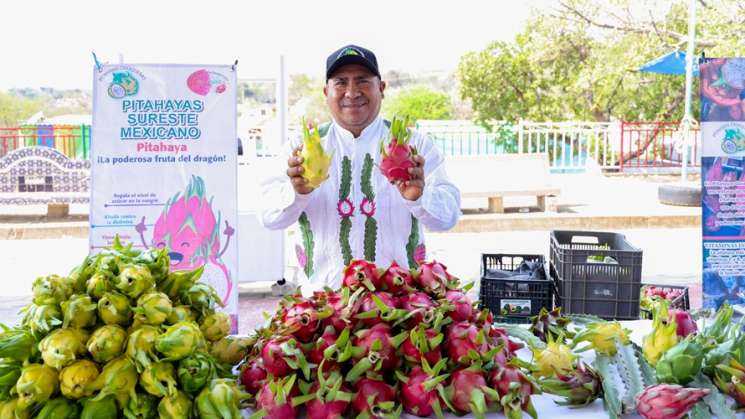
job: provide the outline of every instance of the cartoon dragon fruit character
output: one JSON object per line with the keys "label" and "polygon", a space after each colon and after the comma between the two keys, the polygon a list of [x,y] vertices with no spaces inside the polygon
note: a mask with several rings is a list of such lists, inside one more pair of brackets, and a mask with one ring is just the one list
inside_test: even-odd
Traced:
{"label": "cartoon dragon fruit character", "polygon": [[[222,233],[227,237],[224,247],[220,250],[220,233],[221,215],[219,211],[216,218],[212,206],[212,197],[208,201],[203,178],[193,175],[183,195],[179,191],[168,200],[154,226],[152,245],[156,247],[168,247],[172,270],[191,270],[209,263],[217,267],[224,274],[225,284],[210,283],[218,291],[224,306],[230,297],[233,287],[230,273],[221,259],[229,245],[230,239],[235,231],[225,219],[225,228]],[[143,233],[147,230],[143,216],[140,223],[136,225],[136,230],[140,235],[143,245],[147,246]]]}

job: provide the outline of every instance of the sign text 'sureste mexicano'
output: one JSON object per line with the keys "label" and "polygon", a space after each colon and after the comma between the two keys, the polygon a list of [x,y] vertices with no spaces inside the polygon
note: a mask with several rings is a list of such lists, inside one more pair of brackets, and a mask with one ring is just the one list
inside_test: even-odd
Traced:
{"label": "sign text 'sureste mexicano'", "polygon": [[135,99],[135,100],[122,100],[122,112],[127,115],[127,127],[120,127],[120,139],[125,140],[141,140],[198,139],[202,135],[199,126],[199,115],[204,109],[204,104],[202,100],[180,100],[176,99],[152,100]]}

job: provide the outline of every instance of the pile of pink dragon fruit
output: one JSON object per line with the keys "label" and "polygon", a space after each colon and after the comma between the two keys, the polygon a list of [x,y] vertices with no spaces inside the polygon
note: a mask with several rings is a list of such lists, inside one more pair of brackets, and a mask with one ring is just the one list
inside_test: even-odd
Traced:
{"label": "pile of pink dragon fruit", "polygon": [[[601,399],[609,418],[635,413],[646,419],[732,417],[737,407],[745,405],[741,380],[745,378],[745,338],[736,323],[731,322],[732,308],[724,306],[702,331],[688,312],[669,309],[667,300],[655,299],[653,327],[641,346],[630,341],[630,331],[617,322],[589,316],[562,315],[559,308],[549,311],[544,309],[526,325],[497,325],[488,309],[481,310],[467,295],[471,285],[464,285],[439,262],[428,262],[409,272],[394,263],[386,269],[358,259],[345,268],[341,289],[318,291],[308,298],[298,294],[284,298],[265,326],[252,337],[255,342],[240,365],[240,380],[250,397],[249,402],[254,418],[395,418],[404,415],[440,418],[450,414],[481,418],[495,411],[511,419],[539,416],[530,398],[542,393],[553,395],[556,403],[578,409]],[[594,358],[581,354],[590,350]]]}

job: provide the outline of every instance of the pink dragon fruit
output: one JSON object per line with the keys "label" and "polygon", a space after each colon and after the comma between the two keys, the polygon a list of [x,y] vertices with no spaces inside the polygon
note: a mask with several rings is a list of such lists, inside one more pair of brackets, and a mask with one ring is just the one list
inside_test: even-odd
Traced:
{"label": "pink dragon fruit", "polygon": [[[310,374],[310,365],[308,364],[302,349],[294,339],[285,337],[281,337],[271,339],[265,343],[261,352],[261,356],[264,368],[266,372],[274,377],[283,377],[292,373],[296,367],[302,371],[305,378],[309,380]],[[297,365],[294,369],[290,364]]]}
{"label": "pink dragon fruit", "polygon": [[[446,345],[449,357],[452,361],[465,365],[469,365],[484,356],[490,352],[488,342],[483,330],[479,330],[475,325],[469,322],[459,322],[448,325]],[[488,356],[493,357],[497,351]]]}
{"label": "pink dragon fruit", "polygon": [[305,403],[308,419],[339,419],[343,418],[350,405],[353,396],[340,373],[336,370],[326,374],[318,370],[317,379],[313,384],[302,382],[299,385],[304,395],[293,398],[293,405],[298,406]]}
{"label": "pink dragon fruit", "polygon": [[452,281],[452,277],[447,271],[446,266],[436,261],[429,262],[420,264],[414,276],[414,281],[420,289],[432,295],[444,296],[445,294],[448,283]]}
{"label": "pink dragon fruit", "polygon": [[299,390],[295,383],[296,377],[294,374],[283,378],[268,381],[263,385],[256,398],[256,405],[264,414],[263,419],[289,419],[296,418],[298,413],[297,407],[293,406],[292,398],[298,394]]}
{"label": "pink dragon fruit", "polygon": [[394,261],[390,266],[383,274],[381,280],[383,289],[395,295],[411,289],[413,278],[410,271],[402,268]]}
{"label": "pink dragon fruit", "polygon": [[408,323],[410,328],[416,327],[420,323],[431,323],[435,320],[437,304],[432,299],[429,295],[423,292],[417,292],[403,296],[400,300],[402,309],[408,312],[410,316]]}
{"label": "pink dragon fruit", "polygon": [[394,370],[398,365],[400,360],[397,354],[397,349],[408,335],[408,331],[392,337],[391,327],[384,323],[380,323],[369,329],[360,330],[355,333],[354,344],[355,354],[354,358],[356,362],[346,377],[350,381],[354,381],[362,374],[370,370],[378,371]]}
{"label": "pink dragon fruit", "polygon": [[492,401],[486,394],[489,390],[481,367],[472,367],[455,370],[450,376],[449,385],[445,392],[450,403],[455,411],[461,414],[472,413],[478,418],[484,418],[488,403]]}
{"label": "pink dragon fruit", "polygon": [[676,333],[679,337],[683,338],[698,331],[696,322],[687,311],[675,309],[670,309],[668,318],[675,321],[677,325]]}
{"label": "pink dragon fruit", "polygon": [[299,340],[304,343],[311,341],[314,337],[320,326],[320,320],[332,315],[333,309],[327,306],[325,310],[321,311],[317,310],[313,302],[300,296],[290,297],[287,301],[287,306],[283,313],[282,320],[283,326]]}
{"label": "pink dragon fruit", "polygon": [[349,314],[350,304],[349,288],[343,288],[340,294],[329,289],[324,291],[317,291],[314,293],[313,300],[316,301],[317,305],[329,307],[331,312],[329,316],[322,321],[322,326],[333,326],[337,333],[339,333],[351,324],[345,314]]}
{"label": "pink dragon fruit", "polygon": [[308,359],[325,372],[328,371],[338,369],[340,363],[346,362],[352,355],[352,348],[350,338],[350,329],[345,329],[338,336],[332,326],[327,326],[323,335],[316,340],[313,347],[308,353]]}
{"label": "pink dragon fruit", "polygon": [[421,366],[416,366],[405,377],[403,373],[396,371],[397,377],[401,383],[400,392],[400,397],[403,408],[406,412],[413,414],[420,417],[427,417],[435,413],[442,418],[442,402],[440,398],[440,392],[442,388],[441,383],[447,379],[448,374],[438,375],[439,373],[446,364],[446,360],[441,360],[438,364],[431,368],[426,362]]}
{"label": "pink dragon fruit", "polygon": [[497,392],[499,397],[497,398],[502,406],[504,413],[507,418],[522,418],[522,411],[527,412],[532,418],[537,419],[537,413],[529,397],[533,394],[539,394],[540,391],[537,386],[518,366],[511,364],[507,364],[503,366],[496,366],[489,375],[489,383]]}
{"label": "pink dragon fruit", "polygon": [[375,264],[364,260],[353,260],[345,269],[342,282],[342,286],[350,288],[353,292],[363,285],[371,291],[382,290],[379,272]]}
{"label": "pink dragon fruit", "polygon": [[408,170],[417,166],[412,157],[416,155],[416,149],[408,144],[412,133],[407,129],[408,122],[408,118],[402,120],[394,117],[391,124],[390,134],[390,138],[387,144],[382,140],[380,147],[381,156],[380,167],[381,172],[389,182],[393,183],[401,181],[407,181],[412,179]]}
{"label": "pink dragon fruit", "polygon": [[[380,291],[382,292],[368,293],[363,297],[361,306],[356,318],[361,320],[365,327],[371,327],[384,321],[388,322],[394,319],[394,315],[400,312],[395,311],[399,304],[398,300],[389,293]],[[381,310],[380,304],[384,305],[384,310]]]}
{"label": "pink dragon fruit", "polygon": [[396,400],[396,389],[383,381],[366,377],[362,377],[355,385],[356,395],[352,402],[352,409],[358,415],[366,412],[368,417],[382,417],[388,414],[395,414],[397,409],[395,404]]}
{"label": "pink dragon fruit", "polygon": [[257,358],[243,364],[240,371],[240,379],[241,383],[250,394],[256,394],[262,387],[267,376],[267,372],[263,367],[261,359]]}
{"label": "pink dragon fruit", "polygon": [[710,393],[710,389],[692,388],[685,388],[680,385],[659,384],[645,388],[643,392],[638,396],[636,405],[638,414],[647,419],[679,419],[685,416],[687,413],[697,402]]}
{"label": "pink dragon fruit", "polygon": [[458,290],[450,290],[446,292],[446,298],[449,303],[453,305],[454,309],[448,313],[449,317],[456,321],[456,322],[470,320],[473,314],[473,302],[462,292]]}
{"label": "pink dragon fruit", "polygon": [[411,330],[407,339],[402,344],[400,348],[402,354],[407,361],[413,364],[418,364],[422,363],[422,359],[426,360],[429,364],[434,365],[438,363],[442,357],[441,352],[441,343],[443,339],[443,334],[433,329],[426,329],[424,324],[420,324],[417,328]]}

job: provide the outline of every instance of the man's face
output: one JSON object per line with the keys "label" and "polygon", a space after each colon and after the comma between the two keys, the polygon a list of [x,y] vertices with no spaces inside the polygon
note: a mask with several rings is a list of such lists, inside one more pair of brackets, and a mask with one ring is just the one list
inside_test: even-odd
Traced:
{"label": "man's face", "polygon": [[356,136],[376,118],[379,113],[385,87],[385,83],[363,66],[353,64],[341,67],[328,79],[324,92],[331,112],[336,122]]}

